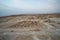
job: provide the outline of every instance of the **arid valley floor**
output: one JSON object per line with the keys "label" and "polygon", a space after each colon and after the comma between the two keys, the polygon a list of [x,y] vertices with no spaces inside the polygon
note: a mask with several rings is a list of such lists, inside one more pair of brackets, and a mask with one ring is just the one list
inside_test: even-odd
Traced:
{"label": "arid valley floor", "polygon": [[16,15],[3,17],[0,17],[0,40],[60,40],[60,14],[40,14],[38,15]]}

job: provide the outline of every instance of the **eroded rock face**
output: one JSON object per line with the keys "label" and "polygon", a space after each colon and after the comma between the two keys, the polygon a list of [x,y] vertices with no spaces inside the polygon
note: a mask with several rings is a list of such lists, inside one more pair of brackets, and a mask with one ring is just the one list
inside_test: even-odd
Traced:
{"label": "eroded rock face", "polygon": [[[50,16],[49,18],[46,14],[43,18],[43,15],[37,16],[28,16],[24,15],[26,16],[16,16],[12,17],[14,16],[10,17],[1,18],[0,23],[0,40],[60,40],[60,19],[58,16],[58,19],[56,15],[53,17],[52,18],[50,14],[49,16]],[[52,16],[53,16],[53,15],[52,14]]]}

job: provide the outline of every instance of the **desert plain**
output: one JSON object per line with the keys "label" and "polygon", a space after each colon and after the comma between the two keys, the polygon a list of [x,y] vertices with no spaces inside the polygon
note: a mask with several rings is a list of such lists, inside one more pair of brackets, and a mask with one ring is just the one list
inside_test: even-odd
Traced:
{"label": "desert plain", "polygon": [[8,16],[0,17],[0,40],[60,40],[60,14],[38,14],[36,15],[16,15]]}

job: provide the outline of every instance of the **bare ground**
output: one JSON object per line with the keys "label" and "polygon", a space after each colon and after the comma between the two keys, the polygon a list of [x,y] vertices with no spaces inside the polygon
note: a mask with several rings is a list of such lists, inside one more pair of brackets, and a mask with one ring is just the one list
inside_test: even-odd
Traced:
{"label": "bare ground", "polygon": [[60,15],[53,14],[55,15],[28,15],[18,16],[20,15],[15,16],[1,17],[0,18],[0,40],[60,40]]}

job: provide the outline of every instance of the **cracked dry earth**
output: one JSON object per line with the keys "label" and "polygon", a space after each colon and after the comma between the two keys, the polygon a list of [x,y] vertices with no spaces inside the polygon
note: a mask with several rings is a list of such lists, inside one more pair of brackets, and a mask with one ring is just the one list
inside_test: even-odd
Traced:
{"label": "cracked dry earth", "polygon": [[[2,17],[0,18],[0,40],[60,40],[60,17],[57,17],[58,15],[56,15],[54,16],[53,14],[52,16],[51,15],[49,16],[49,15],[43,16],[42,18],[41,15],[38,16],[38,15],[37,16],[35,15],[35,16],[31,16],[31,15],[29,16],[24,15],[24,16],[9,16],[9,17]],[[59,16],[60,16],[60,15]],[[51,16],[51,17],[50,17]]]}

